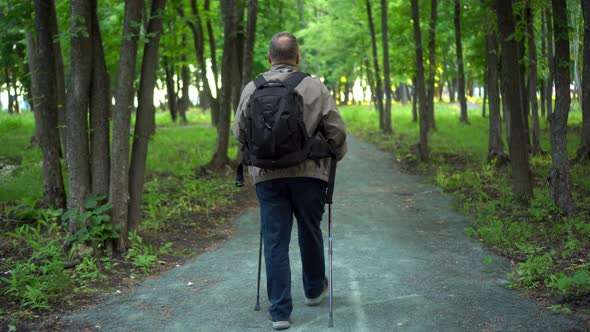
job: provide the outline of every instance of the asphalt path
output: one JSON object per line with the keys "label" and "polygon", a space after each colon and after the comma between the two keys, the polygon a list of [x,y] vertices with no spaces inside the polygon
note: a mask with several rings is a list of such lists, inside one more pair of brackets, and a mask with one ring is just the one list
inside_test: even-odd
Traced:
{"label": "asphalt path", "polygon": [[[328,328],[328,301],[317,307],[305,307],[301,278],[301,268],[295,226],[291,246],[292,287],[294,306],[291,331],[585,331],[588,327],[571,316],[556,314],[523,297],[520,293],[504,286],[510,266],[508,261],[482,249],[480,243],[466,237],[463,232],[471,220],[452,211],[452,198],[433,186],[423,183],[420,178],[401,173],[390,154],[379,151],[371,145],[350,137],[349,152],[338,168],[333,208],[334,282],[334,328]],[[235,220],[236,229],[235,236],[223,243],[215,250],[199,256],[195,261],[175,268],[154,279],[146,280],[128,294],[113,294],[108,301],[75,315],[66,317],[71,330],[132,331],[272,331],[268,317],[265,284],[263,272],[261,311],[254,311],[256,288],[259,230],[259,210],[249,208]],[[327,212],[322,226],[327,230]]]}

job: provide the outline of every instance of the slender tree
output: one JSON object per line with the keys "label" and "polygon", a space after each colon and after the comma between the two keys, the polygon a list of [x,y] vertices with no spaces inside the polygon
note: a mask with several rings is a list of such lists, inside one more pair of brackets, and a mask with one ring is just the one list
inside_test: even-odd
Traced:
{"label": "slender tree", "polygon": [[120,246],[125,248],[127,241],[126,232],[136,230],[139,225],[141,214],[141,199],[143,191],[148,146],[148,142],[155,129],[155,109],[153,103],[153,95],[156,79],[156,68],[157,70],[160,37],[162,30],[162,18],[166,0],[152,0],[148,25],[146,31],[146,35],[149,36],[149,42],[145,44],[144,48],[140,83],[138,95],[138,103],[137,114],[133,138],[133,145],[130,168],[129,181],[130,197],[128,217],[128,223],[122,227],[121,233],[125,235],[125,237],[120,238]]}
{"label": "slender tree", "polygon": [[110,123],[109,123],[111,99],[109,75],[107,71],[102,39],[100,31],[97,13],[97,0],[92,0],[92,22],[91,26],[92,30],[91,34],[93,51],[92,62],[92,73],[90,87],[90,121],[91,127],[90,134],[91,160],[91,194],[97,194],[108,195],[109,191],[110,163]]}
{"label": "slender tree", "polygon": [[436,38],[437,10],[438,0],[431,0],[431,12],[429,26],[429,79],[426,92],[427,96],[427,105],[428,121],[428,125],[431,130],[436,128],[434,113],[434,95],[435,87],[436,65]]}
{"label": "slender tree", "polygon": [[455,0],[454,4],[454,14],[455,34],[456,54],[457,58],[458,78],[458,97],[460,105],[460,121],[464,123],[469,123],[468,119],[467,104],[465,94],[465,79],[463,59],[463,55],[461,35],[461,0]]}
{"label": "slender tree", "polygon": [[[92,19],[92,4],[90,0],[72,0],[70,4],[72,23],[71,29],[72,33],[70,47],[70,59],[71,66],[66,111],[67,141],[77,143],[66,145],[70,192],[69,207],[83,209],[83,204],[90,192],[91,188],[88,129],[88,111],[90,100],[90,89],[92,73],[92,48],[93,43],[91,37],[92,29],[91,25]],[[70,234],[77,230],[77,221],[71,217],[69,225]]]}
{"label": "slender tree", "polygon": [[66,204],[66,198],[63,181],[59,154],[60,148],[60,139],[58,128],[58,110],[55,69],[53,33],[51,26],[51,13],[55,6],[54,1],[34,0],[35,15],[34,24],[37,39],[36,43],[31,34],[27,34],[29,61],[35,105],[34,104],[35,123],[39,130],[39,141],[43,157],[43,183],[44,205],[54,208],[64,208]]}
{"label": "slender tree", "polygon": [[532,196],[532,186],[529,169],[529,160],[527,144],[527,138],[523,129],[524,128],[522,104],[520,98],[520,80],[523,79],[520,75],[518,60],[518,53],[516,41],[513,37],[515,32],[515,27],[513,9],[511,0],[496,0],[496,8],[499,34],[501,42],[502,55],[501,59],[502,63],[501,73],[502,89],[502,94],[504,101],[504,106],[510,110],[510,128],[511,136],[509,140],[510,157],[512,166],[512,188],[518,200],[524,204],[528,205]]}
{"label": "slender tree", "polygon": [[[112,224],[120,227],[120,239],[127,239],[127,228],[129,193],[129,142],[131,117],[134,95],[134,83],[141,17],[143,10],[144,0],[128,0],[125,4],[125,11],[124,24],[117,79],[117,88],[115,92],[115,102],[113,116],[113,127],[112,150],[109,201],[112,205],[111,214],[111,220]],[[124,248],[125,241],[119,241],[120,249]]]}
{"label": "slender tree", "polygon": [[383,94],[381,84],[381,76],[379,68],[379,64],[377,52],[376,36],[374,27],[373,22],[371,6],[370,0],[366,0],[366,6],[368,18],[368,21],[371,39],[372,52],[373,60],[374,65],[373,68],[375,75],[373,80],[375,83],[375,95],[373,95],[375,102],[376,107],[379,113],[379,126],[382,131],[384,128],[384,122],[383,115],[384,111],[383,98]]}
{"label": "slender tree", "polygon": [[243,53],[243,62],[242,67],[243,71],[242,76],[242,87],[244,87],[252,78],[253,54],[255,42],[256,28],[258,5],[258,0],[248,0],[247,6],[248,8],[246,34]]}
{"label": "slender tree", "polygon": [[537,153],[541,152],[540,139],[540,130],[537,94],[537,51],[535,39],[534,23],[534,19],[532,10],[530,0],[526,0],[525,16],[526,20],[527,39],[528,45],[528,88],[529,86],[528,94],[530,102],[533,126],[532,127],[532,152]]}
{"label": "slender tree", "polygon": [[383,116],[383,133],[392,133],[391,114],[391,101],[392,103],[391,89],[390,66],[389,61],[388,26],[388,17],[387,13],[388,9],[386,0],[381,0],[382,35],[383,57],[384,85],[384,88],[386,101],[385,108]]}
{"label": "slender tree", "polygon": [[221,4],[224,18],[224,44],[222,62],[222,85],[220,93],[219,121],[217,125],[217,142],[215,152],[213,157],[209,164],[211,168],[216,169],[228,163],[229,127],[232,90],[232,72],[235,68],[234,63],[237,57],[236,50],[236,16],[238,12],[237,0],[223,0]]}
{"label": "slender tree", "polygon": [[581,0],[584,19],[584,31],[583,54],[582,89],[582,101],[581,108],[582,106],[583,119],[581,137],[581,142],[577,152],[577,161],[582,162],[587,161],[590,157],[590,5],[586,0]]}
{"label": "slender tree", "polygon": [[51,34],[53,37],[53,51],[55,67],[55,81],[56,97],[59,129],[62,143],[62,156],[65,154],[67,142],[67,136],[65,131],[66,127],[66,94],[64,72],[64,66],[60,41],[58,37],[57,13],[56,15],[55,1],[54,4],[50,9],[49,17],[50,21]]}
{"label": "slender tree", "polygon": [[[507,158],[504,151],[504,147],[502,137],[502,123],[500,113],[500,96],[498,82],[498,56],[499,50],[495,23],[488,22],[487,28],[486,41],[487,52],[486,63],[486,90],[488,95],[489,109],[489,134],[488,155],[487,157],[489,161],[495,160],[502,164]],[[483,5],[491,10],[495,10],[495,4],[493,0],[485,0]],[[495,20],[495,15],[487,15],[486,18],[493,17]]]}
{"label": "slender tree", "polygon": [[554,42],[554,38],[552,18],[552,11],[550,5],[546,12],[547,32],[547,49],[548,57],[547,55],[548,65],[548,74],[546,86],[546,115],[548,120],[550,120],[552,116],[553,108],[553,92],[555,77],[555,69]]}
{"label": "slender tree", "polygon": [[411,4],[412,8],[412,12],[414,35],[416,54],[416,79],[415,77],[416,85],[415,87],[416,91],[415,96],[417,96],[419,109],[420,125],[420,141],[418,145],[418,157],[423,161],[427,160],[429,156],[428,137],[428,127],[427,108],[425,87],[424,72],[423,59],[422,40],[420,26],[420,18],[419,13],[418,0],[412,0]]}
{"label": "slender tree", "polygon": [[[193,39],[195,47],[195,51],[201,79],[203,86],[205,97],[211,108],[211,117],[213,125],[217,125],[219,112],[219,102],[217,98],[213,96],[212,89],[215,89],[216,96],[219,96],[219,91],[217,87],[218,74],[217,73],[217,65],[214,47],[211,51],[211,56],[210,60],[212,65],[211,68],[214,75],[214,83],[213,87],[209,84],[209,80],[206,75],[208,68],[205,56],[204,46],[205,40],[201,15],[196,0],[191,0],[191,8],[194,20],[189,20],[189,25],[193,34]],[[209,38],[210,43],[213,38],[213,31],[211,26]],[[207,30],[209,31],[210,22],[209,15],[207,15]],[[205,0],[205,9],[207,12],[209,2],[208,0]]]}
{"label": "slender tree", "polygon": [[569,214],[573,213],[574,209],[571,193],[571,185],[569,167],[569,163],[567,153],[567,122],[571,99],[569,87],[570,85],[570,58],[568,28],[567,11],[567,0],[552,0],[553,18],[553,27],[555,43],[555,68],[556,102],[550,125],[551,129],[551,146],[552,166],[548,179],[551,186],[551,195],[553,200],[565,213]]}

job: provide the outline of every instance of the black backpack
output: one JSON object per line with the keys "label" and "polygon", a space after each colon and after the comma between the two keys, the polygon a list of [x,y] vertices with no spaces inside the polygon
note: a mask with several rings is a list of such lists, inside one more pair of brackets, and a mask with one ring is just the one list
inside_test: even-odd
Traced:
{"label": "black backpack", "polygon": [[317,160],[333,156],[328,143],[316,133],[310,137],[307,132],[303,118],[303,99],[295,90],[296,86],[309,75],[301,72],[296,72],[285,81],[275,80],[268,81],[260,74],[254,81],[256,87],[248,102],[246,112],[245,135],[243,162],[238,166],[237,173],[236,186],[243,186],[242,164],[268,169],[284,168],[296,165],[308,159]]}

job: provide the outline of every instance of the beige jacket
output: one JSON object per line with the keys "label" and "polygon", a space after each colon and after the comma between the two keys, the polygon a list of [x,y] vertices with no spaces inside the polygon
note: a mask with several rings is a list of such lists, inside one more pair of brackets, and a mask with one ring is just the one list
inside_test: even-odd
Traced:
{"label": "beige jacket", "polygon": [[[331,95],[326,87],[318,78],[308,77],[303,79],[295,89],[303,98],[304,104],[304,122],[309,135],[313,135],[321,122],[323,126],[321,133],[337,154],[337,159],[341,160],[347,151],[346,138],[346,127]],[[254,184],[272,179],[298,177],[309,177],[328,181],[330,163],[328,158],[319,161],[319,166],[313,160],[307,160],[300,164],[291,167],[272,170],[249,166],[248,171]],[[255,82],[249,82],[242,91],[232,130],[234,135],[239,141],[241,146],[244,142],[246,110],[250,96],[255,90]],[[290,77],[298,68],[286,65],[273,65],[268,72],[263,73],[264,78],[268,80],[278,79],[283,81]]]}

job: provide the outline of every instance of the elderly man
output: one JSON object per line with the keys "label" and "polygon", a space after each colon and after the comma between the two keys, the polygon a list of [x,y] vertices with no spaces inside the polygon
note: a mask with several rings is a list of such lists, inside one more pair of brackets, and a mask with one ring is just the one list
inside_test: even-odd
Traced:
{"label": "elderly man", "polygon": [[[315,159],[309,158],[295,165],[282,168],[265,168],[248,165],[248,172],[255,185],[261,212],[261,225],[266,269],[268,298],[270,302],[270,316],[274,330],[290,328],[290,317],[293,307],[291,293],[291,275],[289,257],[289,247],[294,215],[297,221],[303,276],[303,285],[306,305],[319,305],[327,294],[323,240],[320,224],[324,210],[330,163],[329,158]],[[334,100],[327,88],[317,77],[305,76],[294,89],[303,99],[303,121],[309,137],[319,137],[327,142],[333,154],[339,161],[347,151],[345,125],[338,111]],[[268,53],[268,60],[271,66],[270,70],[262,74],[266,81],[279,80],[285,82],[297,72],[300,56],[296,36],[287,32],[281,32],[272,37]],[[246,143],[246,121],[249,109],[249,101],[257,85],[251,81],[242,92],[233,127],[233,133],[242,145]]]}

